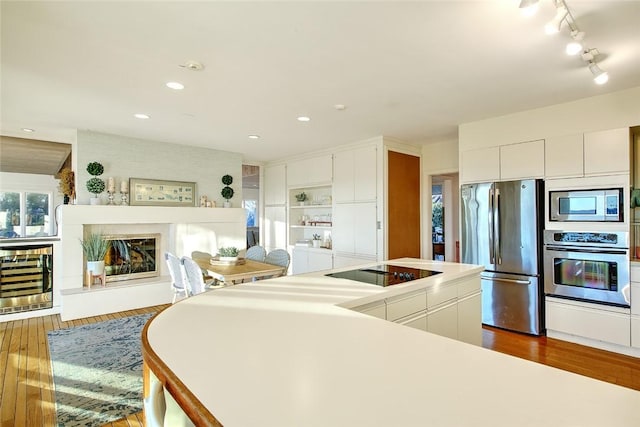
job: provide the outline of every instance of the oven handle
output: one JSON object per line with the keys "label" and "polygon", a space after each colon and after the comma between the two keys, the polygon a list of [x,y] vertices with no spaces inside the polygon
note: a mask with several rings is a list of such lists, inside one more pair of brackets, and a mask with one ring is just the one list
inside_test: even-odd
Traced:
{"label": "oven handle", "polygon": [[629,252],[625,249],[617,249],[601,248],[586,248],[582,247],[560,246],[553,246],[547,245],[544,250],[553,251],[569,252],[588,253],[608,254],[617,255],[625,255]]}

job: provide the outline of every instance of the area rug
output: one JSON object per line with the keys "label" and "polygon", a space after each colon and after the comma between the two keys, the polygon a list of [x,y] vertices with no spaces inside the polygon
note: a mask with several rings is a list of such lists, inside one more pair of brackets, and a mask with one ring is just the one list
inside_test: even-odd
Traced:
{"label": "area rug", "polygon": [[49,331],[48,338],[55,390],[57,425],[66,427],[83,426],[98,426],[127,416],[142,410],[142,373],[141,332],[145,323],[154,314],[150,313],[65,329]]}

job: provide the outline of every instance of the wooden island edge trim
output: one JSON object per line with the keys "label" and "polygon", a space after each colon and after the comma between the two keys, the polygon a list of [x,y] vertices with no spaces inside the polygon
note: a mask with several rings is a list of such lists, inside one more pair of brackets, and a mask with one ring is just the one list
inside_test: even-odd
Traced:
{"label": "wooden island edge trim", "polygon": [[199,426],[224,427],[215,417],[168,367],[152,349],[148,339],[148,329],[153,321],[164,309],[151,318],[144,326],[141,336],[143,364],[143,370],[144,386],[143,397],[146,398],[149,393],[149,371],[153,372],[158,379],[193,423]]}

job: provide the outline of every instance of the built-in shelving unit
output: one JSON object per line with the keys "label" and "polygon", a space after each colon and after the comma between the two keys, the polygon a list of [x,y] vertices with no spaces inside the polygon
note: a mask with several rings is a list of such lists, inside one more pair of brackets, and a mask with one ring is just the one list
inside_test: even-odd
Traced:
{"label": "built-in shelving unit", "polygon": [[[331,234],[333,222],[332,214],[333,210],[332,201],[332,189],[331,185],[323,185],[319,186],[297,187],[289,189],[289,244],[292,246],[300,245],[301,242],[310,241],[309,246],[313,245],[314,236],[319,237],[319,247],[327,249],[331,249]],[[296,196],[304,193],[306,196],[306,200],[299,202]]]}

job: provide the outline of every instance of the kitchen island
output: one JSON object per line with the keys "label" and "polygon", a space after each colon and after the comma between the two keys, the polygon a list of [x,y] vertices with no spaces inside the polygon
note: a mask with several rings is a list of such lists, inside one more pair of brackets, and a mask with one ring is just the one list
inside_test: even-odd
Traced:
{"label": "kitchen island", "polygon": [[254,426],[538,426],[543,425],[640,426],[640,392],[631,390],[498,353],[473,345],[360,313],[351,309],[401,297],[405,294],[425,291],[427,295],[437,295],[438,288],[449,289],[448,284],[478,277],[482,267],[433,261],[403,259],[388,262],[442,271],[439,275],[386,288],[315,274],[291,276],[216,290],[179,302],[165,310],[148,323],[143,334],[143,353],[145,364],[197,425]]}

